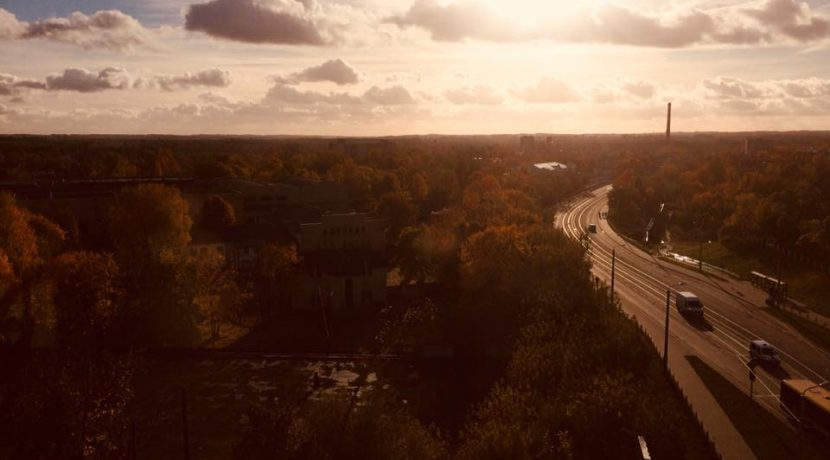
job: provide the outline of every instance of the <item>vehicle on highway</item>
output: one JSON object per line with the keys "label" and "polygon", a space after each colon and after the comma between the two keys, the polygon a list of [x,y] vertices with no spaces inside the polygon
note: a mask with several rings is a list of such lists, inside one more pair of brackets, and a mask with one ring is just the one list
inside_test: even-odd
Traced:
{"label": "vehicle on highway", "polygon": [[815,430],[830,440],[830,391],[815,382],[804,379],[783,379],[780,385],[780,404],[785,407],[789,415],[794,417],[803,424],[803,428]]}
{"label": "vehicle on highway", "polygon": [[704,306],[698,297],[694,293],[686,291],[675,292],[675,302],[677,309],[681,314],[702,317],[704,313]]}
{"label": "vehicle on highway", "polygon": [[766,303],[770,305],[774,305],[779,304],[788,298],[787,285],[786,283],[780,280],[756,271],[752,271],[750,277],[752,285],[761,289],[768,293],[768,297]]}
{"label": "vehicle on highway", "polygon": [[596,224],[590,224],[589,223],[588,228],[589,233],[597,233],[597,228]]}
{"label": "vehicle on highway", "polygon": [[763,364],[780,365],[780,358],[777,352],[773,346],[764,340],[754,340],[750,342],[749,350],[750,358]]}

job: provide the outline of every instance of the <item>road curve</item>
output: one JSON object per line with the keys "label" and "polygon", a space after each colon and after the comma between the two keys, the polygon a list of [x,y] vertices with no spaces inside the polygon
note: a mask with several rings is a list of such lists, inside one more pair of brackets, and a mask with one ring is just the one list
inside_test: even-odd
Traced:
{"label": "road curve", "polygon": [[614,232],[606,220],[600,218],[602,212],[607,210],[607,195],[612,187],[604,186],[581,196],[570,203],[566,210],[557,215],[556,223],[571,237],[576,239],[586,233],[589,224],[596,224],[598,233],[590,233],[590,254],[594,275],[610,284],[612,251],[616,252],[616,292],[624,311],[640,323],[662,352],[667,289],[690,291],[698,295],[705,306],[704,320],[693,320],[679,314],[672,303],[670,310],[669,356],[670,368],[691,400],[693,406],[725,458],[744,458],[751,453],[736,433],[731,425],[705,390],[685,359],[684,355],[696,355],[744,391],[749,392],[748,346],[751,339],[763,338],[779,349],[783,363],[779,369],[757,367],[753,394],[762,405],[781,420],[787,417],[779,406],[778,392],[781,378],[806,378],[816,381],[826,380],[830,375],[830,354],[811,343],[790,326],[762,311],[766,294],[746,282],[709,276],[659,259],[639,249]]}

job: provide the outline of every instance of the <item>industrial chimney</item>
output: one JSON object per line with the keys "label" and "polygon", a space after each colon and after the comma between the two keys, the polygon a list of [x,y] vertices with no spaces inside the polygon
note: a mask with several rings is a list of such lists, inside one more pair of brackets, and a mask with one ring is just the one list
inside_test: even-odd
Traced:
{"label": "industrial chimney", "polygon": [[667,115],[666,136],[666,141],[670,140],[671,134],[671,106],[672,106],[671,102],[668,103],[667,111]]}

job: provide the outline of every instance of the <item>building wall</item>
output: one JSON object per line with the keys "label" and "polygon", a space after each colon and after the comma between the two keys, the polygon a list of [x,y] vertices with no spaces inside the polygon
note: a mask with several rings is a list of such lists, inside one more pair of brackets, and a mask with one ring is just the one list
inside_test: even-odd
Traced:
{"label": "building wall", "polygon": [[373,251],[382,251],[384,247],[384,234],[383,223],[380,219],[369,218],[366,214],[358,213],[351,213],[347,214],[331,214],[321,216],[321,222],[301,224],[297,237],[300,252],[323,250],[361,249]]}
{"label": "building wall", "polygon": [[[292,306],[295,310],[302,311],[320,310],[321,300],[328,311],[337,314],[357,313],[375,305],[386,303],[386,269],[379,268],[362,275],[342,276],[326,275],[314,276],[310,274],[303,275],[299,288],[292,299]],[[347,295],[347,286],[351,281],[351,306]]]}

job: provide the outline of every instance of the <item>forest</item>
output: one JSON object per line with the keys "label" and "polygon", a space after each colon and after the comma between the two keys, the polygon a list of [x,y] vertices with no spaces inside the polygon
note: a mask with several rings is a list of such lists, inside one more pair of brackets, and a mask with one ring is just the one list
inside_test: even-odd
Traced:
{"label": "forest", "polygon": [[[717,184],[714,201],[727,196],[736,163],[711,158],[691,173],[667,163],[659,169],[666,182],[651,183],[637,151],[655,149],[656,141],[635,137],[558,137],[520,156],[516,136],[442,138],[422,137],[373,140],[195,138],[8,137],[0,140],[0,170],[6,183],[123,177],[239,177],[268,183],[290,175],[345,183],[356,206],[386,221],[386,255],[411,289],[440,293],[399,309],[383,309],[371,352],[410,353],[429,343],[454,349],[453,358],[439,365],[439,374],[452,368],[472,377],[442,383],[450,394],[461,395],[453,423],[432,416],[434,409],[407,405],[401,389],[390,386],[352,398],[325,396],[296,407],[269,402],[251,406],[243,437],[234,441],[235,458],[379,458],[640,458],[637,436],[645,436],[654,458],[715,458],[714,449],[646,336],[622,311],[606,287],[592,278],[584,247],[551,225],[559,202],[606,177],[619,162],[618,198],[646,190],[649,194],[618,224],[633,230],[648,216],[648,207],[686,183],[701,195]],[[273,308],[289,294],[299,257],[293,246],[267,245],[251,278],[244,278],[219,254],[187,251],[195,225],[179,189],[165,184],[145,184],[121,188],[108,205],[105,238],[90,242],[82,239],[72,214],[39,215],[9,193],[0,194],[0,360],[0,458],[132,458],[134,451],[135,376],[145,370],[150,352],[173,348],[197,349],[235,318],[252,315],[265,324],[279,312]],[[733,236],[709,206],[690,200],[672,218],[707,222],[701,229]],[[828,231],[804,202],[802,235],[780,234],[781,242],[808,244],[806,234]],[[205,217],[209,225],[229,225],[235,218],[226,205],[215,199]],[[768,168],[786,168],[808,188],[827,186],[783,158]],[[546,176],[527,167],[540,160],[570,164],[569,172]],[[740,190],[756,190],[755,200],[766,200],[763,170]],[[746,205],[741,212],[757,212],[759,207]],[[816,156],[813,167],[829,167]],[[817,233],[814,245],[827,243]]]}
{"label": "forest", "polygon": [[[620,231],[638,240],[643,240],[645,227],[654,219],[650,244],[657,244],[661,241],[681,241],[702,244],[712,241],[718,242],[741,258],[756,261],[753,269],[783,277],[798,288],[794,294],[820,308],[826,307],[826,278],[830,264],[830,161],[827,152],[830,144],[825,135],[749,137],[742,143],[734,142],[703,150],[682,149],[633,155],[619,164],[613,190],[609,196],[609,217]],[[662,203],[666,209],[659,213]]]}

